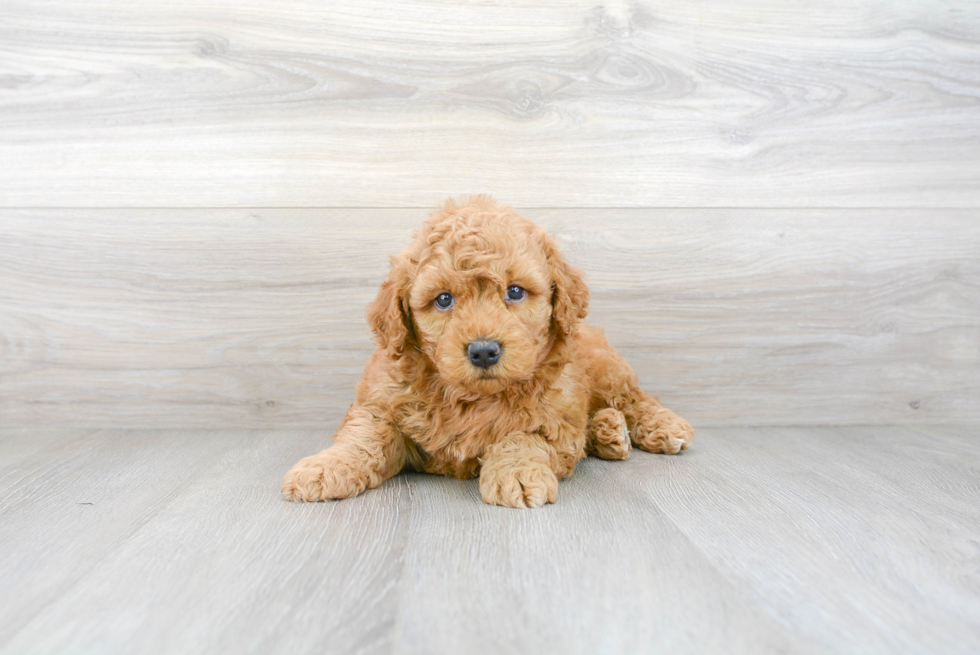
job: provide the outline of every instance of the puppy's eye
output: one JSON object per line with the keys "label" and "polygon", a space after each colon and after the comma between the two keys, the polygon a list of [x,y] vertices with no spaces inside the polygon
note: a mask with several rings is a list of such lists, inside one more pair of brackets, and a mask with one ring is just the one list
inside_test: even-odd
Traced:
{"label": "puppy's eye", "polygon": [[455,301],[453,295],[447,292],[443,292],[435,298],[434,303],[437,308],[441,310],[447,310],[451,308]]}
{"label": "puppy's eye", "polygon": [[506,298],[509,302],[518,302],[524,299],[528,292],[522,287],[516,285],[512,285],[507,288]]}

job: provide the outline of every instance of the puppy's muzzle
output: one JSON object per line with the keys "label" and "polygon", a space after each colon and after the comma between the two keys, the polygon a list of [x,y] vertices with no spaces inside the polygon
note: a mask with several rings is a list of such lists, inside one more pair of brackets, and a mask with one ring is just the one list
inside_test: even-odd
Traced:
{"label": "puppy's muzzle", "polygon": [[481,368],[487,368],[495,364],[501,357],[502,347],[499,341],[482,339],[471,342],[467,347],[467,355],[472,364]]}

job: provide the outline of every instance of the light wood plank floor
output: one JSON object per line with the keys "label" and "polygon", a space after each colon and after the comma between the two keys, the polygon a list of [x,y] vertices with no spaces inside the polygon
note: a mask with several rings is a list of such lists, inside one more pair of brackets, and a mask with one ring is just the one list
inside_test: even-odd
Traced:
{"label": "light wood plank floor", "polygon": [[323,445],[323,431],[72,431],[2,430],[0,440],[0,652],[197,653],[229,652],[382,653],[638,653],[976,653],[980,646],[980,428],[703,428],[692,450],[676,458],[638,453],[626,464],[588,459],[562,487],[558,504],[532,512],[482,505],[476,482],[406,474],[352,501],[305,505],[285,503],[278,496],[279,479],[291,463]]}

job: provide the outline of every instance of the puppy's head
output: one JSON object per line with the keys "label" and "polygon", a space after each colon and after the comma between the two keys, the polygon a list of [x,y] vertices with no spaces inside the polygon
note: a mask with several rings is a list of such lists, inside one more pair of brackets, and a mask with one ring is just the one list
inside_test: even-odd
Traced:
{"label": "puppy's head", "polygon": [[587,310],[588,290],[579,271],[569,266],[544,230],[487,197],[480,196],[460,202],[450,200],[427,220],[411,246],[392,259],[392,270],[367,314],[379,344],[396,357],[421,357],[445,385],[472,392],[496,393],[516,382],[530,380],[544,363],[552,361]]}

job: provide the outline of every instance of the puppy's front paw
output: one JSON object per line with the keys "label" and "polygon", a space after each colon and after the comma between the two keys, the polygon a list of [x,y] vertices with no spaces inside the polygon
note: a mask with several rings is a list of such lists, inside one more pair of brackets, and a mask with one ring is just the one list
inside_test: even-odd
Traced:
{"label": "puppy's front paw", "polygon": [[305,458],[299,462],[287,473],[282,486],[282,495],[286,500],[311,502],[352,497],[362,493],[367,486],[368,476],[357,466],[346,460],[341,453],[328,449],[318,454]]}
{"label": "puppy's front paw", "polygon": [[480,487],[482,499],[489,504],[515,508],[537,508],[557,500],[558,480],[553,470],[544,463],[533,462],[496,467],[484,468],[480,475]]}
{"label": "puppy's front paw", "polygon": [[660,407],[654,411],[644,414],[633,428],[631,435],[634,445],[643,450],[653,453],[675,454],[687,448],[691,442],[695,430],[687,421],[665,408]]}

